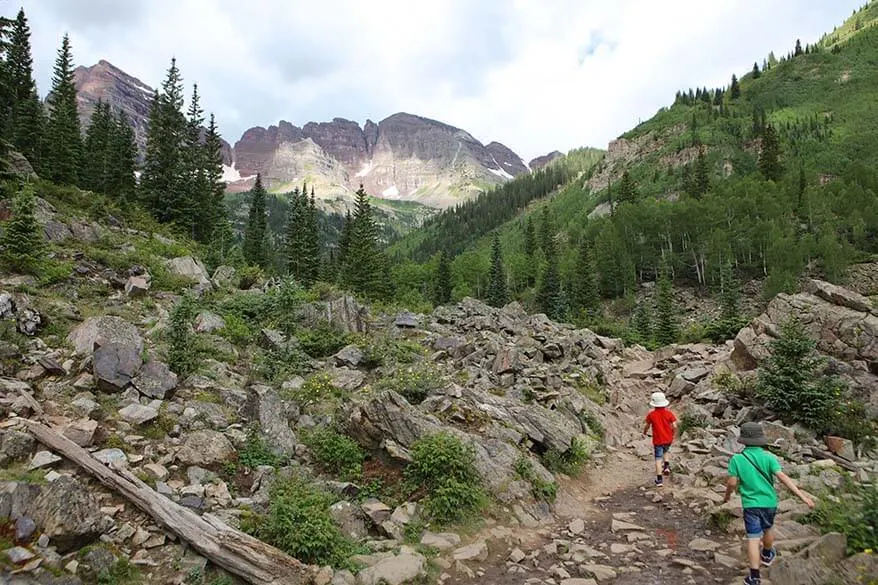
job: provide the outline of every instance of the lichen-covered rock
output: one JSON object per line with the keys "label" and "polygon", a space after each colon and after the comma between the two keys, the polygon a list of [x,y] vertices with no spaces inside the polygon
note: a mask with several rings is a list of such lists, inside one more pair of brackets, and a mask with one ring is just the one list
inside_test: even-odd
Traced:
{"label": "lichen-covered rock", "polygon": [[177,460],[184,465],[197,465],[205,467],[220,465],[230,459],[235,451],[229,439],[220,432],[212,430],[200,430],[187,436],[183,445],[176,455]]}
{"label": "lichen-covered rock", "polygon": [[50,539],[51,544],[62,554],[85,546],[97,538],[106,528],[99,504],[92,491],[76,479],[67,476],[63,476],[41,488],[40,493],[28,508],[28,512],[40,528]]}
{"label": "lichen-covered rock", "polygon": [[94,351],[93,360],[93,372],[97,388],[105,392],[120,392],[127,388],[142,366],[141,352],[136,346],[117,343],[110,343],[99,347]]}
{"label": "lichen-covered rock", "polygon": [[176,374],[170,370],[166,364],[156,361],[150,361],[145,364],[131,381],[133,386],[142,394],[149,397],[159,399],[165,399],[177,386],[178,380]]}
{"label": "lichen-covered rock", "polygon": [[114,316],[91,317],[79,325],[68,335],[67,340],[74,348],[78,355],[91,355],[96,347],[114,343],[132,347],[139,355],[142,351],[145,344],[137,328],[122,318]]}
{"label": "lichen-covered rock", "polygon": [[180,276],[191,279],[200,289],[207,290],[213,287],[209,277],[203,264],[198,260],[190,256],[184,256],[171,259],[166,262],[166,266],[171,273]]}

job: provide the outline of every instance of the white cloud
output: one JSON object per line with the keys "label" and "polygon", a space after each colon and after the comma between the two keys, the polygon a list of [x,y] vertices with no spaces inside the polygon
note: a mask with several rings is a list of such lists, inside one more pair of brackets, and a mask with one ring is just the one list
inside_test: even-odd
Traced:
{"label": "white cloud", "polygon": [[[484,142],[499,140],[527,158],[555,149],[564,150],[583,145],[601,146],[671,101],[677,88],[725,85],[732,72],[744,73],[771,50],[786,53],[798,37],[810,43],[847,17],[862,0],[697,0],[619,0],[611,3],[594,0],[370,0],[249,0],[125,0],[24,0],[23,5],[30,18],[39,85],[43,94],[48,88],[54,54],[62,33],[69,30],[77,63],[90,65],[103,57],[153,86],[159,85],[171,56],[176,56],[187,82],[198,81],[205,107],[215,112],[228,140],[234,142],[247,127],[288,120],[299,125],[340,116],[360,121],[378,120],[397,111],[409,111],[462,127]],[[7,15],[15,8],[5,4],[1,10]]]}

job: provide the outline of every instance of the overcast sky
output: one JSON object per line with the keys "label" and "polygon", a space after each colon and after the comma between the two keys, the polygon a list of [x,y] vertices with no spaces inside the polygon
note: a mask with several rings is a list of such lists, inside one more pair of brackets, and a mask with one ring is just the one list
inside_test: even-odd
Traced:
{"label": "overcast sky", "polygon": [[[26,0],[22,2],[31,24],[39,89],[43,96],[48,89],[55,52],[65,31],[70,33],[76,65],[90,65],[104,58],[153,87],[159,84],[172,56],[176,56],[187,84],[198,82],[204,108],[216,114],[225,138],[234,143],[249,126],[268,126],[283,118],[297,125],[342,116],[362,123],[402,111],[434,118],[465,129],[483,142],[501,141],[524,157],[586,145],[599,147],[671,102],[677,88],[724,85],[733,72],[743,74],[772,50],[779,54],[791,49],[797,37],[811,43],[843,21],[862,0],[144,0]],[[0,0],[2,13],[13,16],[21,2]]]}

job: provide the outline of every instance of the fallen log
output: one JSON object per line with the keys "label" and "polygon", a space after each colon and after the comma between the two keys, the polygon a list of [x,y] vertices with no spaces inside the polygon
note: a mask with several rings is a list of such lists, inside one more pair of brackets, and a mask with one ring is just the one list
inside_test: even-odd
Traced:
{"label": "fallen log", "polygon": [[31,434],[46,446],[79,466],[109,488],[117,492],[153,518],[156,522],[188,543],[202,555],[218,566],[254,585],[311,585],[317,569],[304,564],[271,546],[226,524],[211,514],[199,515],[159,494],[126,469],[108,467],[94,458],[85,450],[41,423],[25,419],[26,425]]}

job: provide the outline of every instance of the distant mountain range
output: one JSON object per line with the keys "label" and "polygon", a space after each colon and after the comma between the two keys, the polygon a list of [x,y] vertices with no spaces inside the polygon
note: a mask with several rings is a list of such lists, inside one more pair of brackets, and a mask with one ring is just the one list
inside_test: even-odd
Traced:
{"label": "distant mountain range", "polygon": [[[288,191],[304,182],[314,186],[320,198],[326,201],[349,202],[361,183],[374,198],[413,201],[435,208],[445,208],[498,184],[541,167],[563,154],[554,152],[526,163],[513,150],[498,142],[482,143],[464,130],[430,119],[405,113],[398,113],[376,123],[368,119],[363,126],[353,121],[337,118],[329,122],[309,122],[300,128],[282,119],[276,126],[249,128],[234,145],[225,145],[225,178],[231,192],[246,191],[251,187],[256,174],[261,173],[264,183],[274,192]],[[75,77],[81,118],[86,125],[99,98],[126,113],[134,126],[136,139],[142,153],[145,148],[150,105],[154,89],[102,59],[94,66],[76,68]]]}

